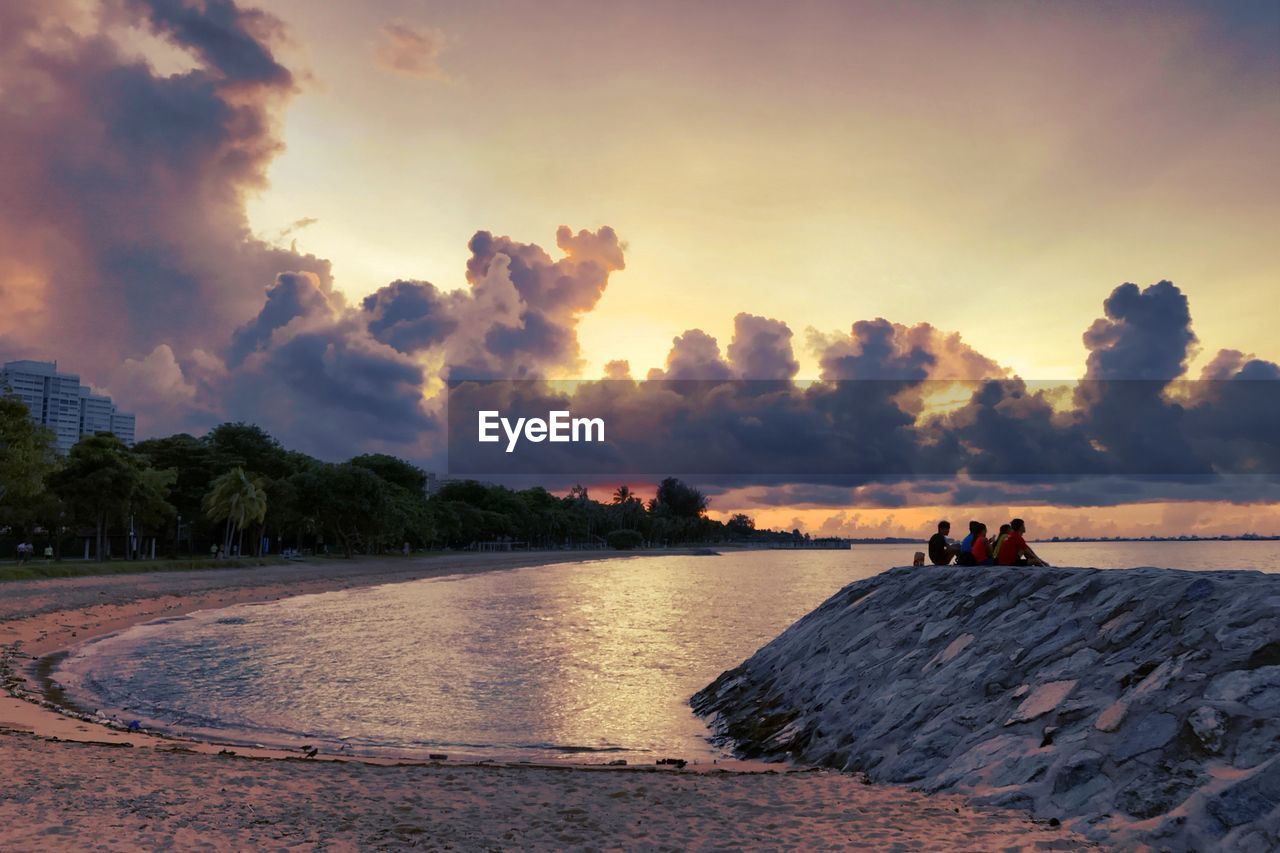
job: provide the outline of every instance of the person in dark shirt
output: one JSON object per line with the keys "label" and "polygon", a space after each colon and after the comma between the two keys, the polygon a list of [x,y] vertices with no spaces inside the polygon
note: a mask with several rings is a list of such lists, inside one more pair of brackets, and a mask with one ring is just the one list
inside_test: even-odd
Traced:
{"label": "person in dark shirt", "polygon": [[928,552],[931,562],[935,565],[949,565],[955,555],[955,546],[949,541],[948,536],[950,529],[949,521],[943,520],[938,523],[937,533],[932,536],[928,543]]}

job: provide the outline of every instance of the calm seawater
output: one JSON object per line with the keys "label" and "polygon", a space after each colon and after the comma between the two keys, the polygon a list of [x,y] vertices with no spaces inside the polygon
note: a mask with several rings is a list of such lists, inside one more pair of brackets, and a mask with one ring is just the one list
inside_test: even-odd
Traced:
{"label": "calm seawater", "polygon": [[[171,732],[235,743],[296,747],[308,744],[330,751],[415,758],[434,752],[472,758],[648,762],[668,756],[705,761],[721,754],[706,741],[707,730],[686,705],[691,695],[848,583],[910,560],[912,545],[856,546],[853,551],[755,552],[714,557],[662,556],[539,567],[304,596],[268,604],[239,606],[136,627],[86,646],[64,663],[55,676],[83,707],[105,709]],[[1056,565],[1119,567],[1150,565],[1192,569],[1246,568],[1280,573],[1280,542],[1037,544],[1038,553]]]}

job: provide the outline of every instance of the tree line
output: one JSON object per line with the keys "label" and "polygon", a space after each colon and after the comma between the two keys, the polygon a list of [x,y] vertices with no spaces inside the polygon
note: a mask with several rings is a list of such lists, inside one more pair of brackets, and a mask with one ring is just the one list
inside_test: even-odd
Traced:
{"label": "tree line", "polygon": [[409,462],[387,454],[364,454],[340,463],[326,462],[284,447],[261,428],[247,423],[223,423],[199,438],[185,433],[142,441],[130,448],[109,432],[83,437],[64,458],[55,453],[52,433],[32,421],[23,402],[14,396],[0,396],[0,533],[11,550],[16,542],[42,539],[61,557],[64,546],[87,542],[93,556],[137,557],[141,543],[153,540],[162,554],[204,553],[212,549],[245,555],[293,549],[354,555],[401,549],[503,547],[553,548],[609,545],[621,548],[799,536],[757,530],[745,514],[723,522],[707,517],[708,499],[701,491],[673,477],[663,481],[646,501],[624,485],[600,502],[579,485],[562,497],[539,487],[518,490],[474,481],[447,481],[429,496],[427,473]]}

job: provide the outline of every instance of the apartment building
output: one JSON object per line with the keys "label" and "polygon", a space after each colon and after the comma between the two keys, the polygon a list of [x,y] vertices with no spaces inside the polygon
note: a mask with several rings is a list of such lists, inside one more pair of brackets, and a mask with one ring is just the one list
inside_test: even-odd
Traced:
{"label": "apartment building", "polygon": [[81,436],[104,432],[112,432],[129,446],[134,443],[136,422],[133,414],[118,411],[110,397],[95,394],[80,383],[79,375],[59,372],[56,362],[20,360],[5,363],[0,370],[0,391],[8,390],[21,399],[30,411],[32,419],[53,432],[57,449],[62,453],[67,453]]}

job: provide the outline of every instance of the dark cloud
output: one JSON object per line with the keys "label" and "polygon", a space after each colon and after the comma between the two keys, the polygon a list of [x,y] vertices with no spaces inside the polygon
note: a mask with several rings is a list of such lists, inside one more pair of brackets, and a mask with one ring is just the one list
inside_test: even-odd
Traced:
{"label": "dark cloud", "polygon": [[228,363],[229,370],[211,381],[209,391],[219,397],[223,414],[256,422],[276,435],[286,437],[291,447],[326,458],[341,458],[352,455],[353,449],[384,450],[421,458],[428,454],[439,423],[423,402],[427,377],[422,366],[406,355],[370,336],[360,314],[323,291],[313,275],[281,274],[260,315],[236,333],[243,353],[240,361]]}
{"label": "dark cloud", "polygon": [[195,53],[209,69],[230,83],[283,87],[291,86],[293,78],[289,71],[277,63],[265,41],[279,29],[277,20],[259,10],[243,8],[230,0],[203,0],[197,3],[190,0],[129,0],[127,5],[146,17],[157,33],[169,38],[176,44]]}
{"label": "dark cloud", "polygon": [[244,413],[276,435],[287,436],[291,447],[329,459],[344,458],[357,449],[380,449],[420,457],[431,451],[428,440],[437,427],[435,418],[423,409],[421,393],[424,377],[422,368],[386,347],[374,346],[361,334],[340,328],[303,332],[271,350],[253,366],[229,376],[223,387],[228,411]]}
{"label": "dark cloud", "polygon": [[726,380],[732,377],[733,373],[729,365],[722,357],[717,340],[700,329],[691,329],[673,339],[672,346],[667,356],[665,371],[651,371],[650,378],[662,378],[674,380]]}
{"label": "dark cloud", "polygon": [[1239,370],[1247,358],[1242,351],[1231,349],[1221,349],[1217,354],[1203,369],[1201,375],[1201,380],[1219,380],[1228,378]]}
{"label": "dark cloud", "polygon": [[1224,359],[1225,350],[1215,360],[1214,379],[1191,384],[1184,395],[1189,401],[1185,415],[1185,430],[1196,444],[1197,451],[1218,470],[1266,473],[1280,471],[1280,439],[1276,438],[1280,419],[1280,365],[1234,352]]}
{"label": "dark cloud", "polygon": [[907,340],[902,333],[903,328],[880,317],[874,320],[854,322],[848,339],[834,341],[823,350],[820,357],[821,378],[831,380],[889,379],[924,380],[937,359],[921,342]]}
{"label": "dark cloud", "polygon": [[[304,451],[326,456],[350,455],[351,448],[392,452],[438,463],[440,399],[432,386],[437,380],[499,376],[539,377],[549,370],[574,368],[578,364],[576,326],[580,309],[594,303],[613,269],[622,267],[612,230],[574,234],[561,228],[560,245],[566,256],[556,261],[538,246],[480,234],[472,243],[482,253],[468,271],[469,288],[444,293],[428,282],[396,280],[349,308],[322,278],[307,272],[281,273],[267,292],[259,313],[234,331],[225,353],[224,370],[210,377],[205,390],[220,399],[226,415],[258,421]],[[506,250],[520,257],[521,292],[512,275],[513,262]],[[554,402],[536,398],[543,411]],[[541,306],[535,310],[524,294]]]}
{"label": "dark cloud", "polygon": [[282,272],[276,278],[276,282],[267,292],[265,304],[256,317],[236,330],[232,335],[226,361],[229,368],[237,367],[250,353],[262,350],[269,344],[273,333],[298,319],[319,316],[326,319],[341,310],[343,301],[340,295],[333,293],[314,273],[300,272]]}
{"label": "dark cloud", "polygon": [[1280,379],[1280,366],[1273,362],[1257,359],[1249,359],[1231,379],[1260,381],[1264,380],[1273,381]]}
{"label": "dark cloud", "polygon": [[943,471],[951,460],[963,461],[963,468],[972,476],[985,478],[1070,472],[1082,475],[1108,473],[1109,459],[1091,441],[1090,437],[1073,416],[1056,412],[1048,389],[1029,388],[1023,380],[1015,378],[976,384],[967,404],[959,409],[927,422],[922,431],[926,439],[922,455],[932,460],[928,467],[931,472]]}
{"label": "dark cloud", "polygon": [[1275,363],[1259,359],[1235,349],[1222,349],[1204,368],[1201,375],[1201,380],[1221,380],[1234,379],[1257,380],[1271,380],[1280,379],[1280,370]]}
{"label": "dark cloud", "polygon": [[608,284],[610,274],[625,268],[622,247],[614,230],[607,225],[594,232],[583,229],[575,234],[566,226],[559,227],[555,240],[564,257],[555,260],[537,244],[522,243],[484,231],[477,232],[468,244],[472,254],[467,264],[467,280],[472,288],[468,296],[456,295],[452,307],[459,324],[448,353],[451,375],[477,377],[529,377],[545,375],[549,371],[570,373],[580,369],[582,362],[576,328],[581,316],[595,307]]}
{"label": "dark cloud", "polygon": [[918,380],[923,378],[970,380],[996,378],[1008,375],[1008,370],[965,343],[958,333],[944,333],[926,322],[909,326],[878,318],[874,320],[855,322],[848,335],[837,333],[826,336],[810,328],[808,335],[808,345],[818,355],[822,378],[836,380],[871,379]]}
{"label": "dark cloud", "polygon": [[557,246],[565,255],[560,259],[553,259],[539,245],[516,242],[507,236],[495,237],[488,231],[478,231],[468,244],[472,254],[467,264],[467,279],[474,287],[488,276],[495,259],[505,258],[509,277],[527,308],[542,313],[560,322],[567,322],[594,308],[605,289],[610,273],[625,268],[622,247],[613,229],[606,225],[595,232],[582,230],[575,234],[566,226],[561,226],[556,233]]}
{"label": "dark cloud", "polygon": [[[802,484],[848,490],[847,501],[860,505],[897,506],[947,496],[959,502],[1056,502],[1068,505],[1099,505],[1212,495],[1233,501],[1274,498],[1280,478],[1280,446],[1271,427],[1280,417],[1280,382],[1240,380],[1172,383],[1166,380],[1084,380],[1079,383],[1028,383],[1018,377],[977,381],[921,378],[938,363],[930,345],[950,337],[924,333],[912,342],[886,322],[856,324],[850,340],[829,342],[834,368],[860,377],[908,374],[909,378],[826,379],[813,383],[736,380],[711,336],[694,329],[675,339],[665,370],[652,372],[646,381],[599,381],[560,387],[543,383],[496,383],[498,398],[482,406],[521,416],[541,416],[552,406],[603,419],[609,424],[609,449],[526,448],[528,454],[471,455],[474,414],[451,399],[451,466],[459,473],[492,476],[511,474],[606,478],[678,472],[717,488],[768,485],[795,502]],[[1233,376],[1280,376],[1273,364],[1236,358]],[[965,395],[961,403],[935,413],[923,404],[943,391],[953,396],[959,390]],[[1141,308],[1127,315],[1131,325],[1146,323]]]}
{"label": "dark cloud", "polygon": [[365,297],[362,303],[370,333],[378,340],[404,353],[423,351],[442,344],[457,327],[457,320],[450,316],[449,308],[444,297],[433,284],[426,282],[398,280]]}
{"label": "dark cloud", "polygon": [[794,378],[800,366],[794,355],[791,342],[793,334],[787,325],[781,321],[744,313],[734,316],[734,336],[727,350],[728,360],[739,378],[758,380],[784,380]]}
{"label": "dark cloud", "polygon": [[1089,351],[1086,378],[1098,380],[1171,380],[1182,375],[1196,337],[1192,331],[1189,304],[1184,294],[1167,279],[1140,290],[1136,284],[1126,283],[1116,287],[1103,304],[1105,317],[1097,319],[1083,335],[1084,344]]}
{"label": "dark cloud", "polygon": [[557,232],[557,243],[564,256],[555,260],[540,246],[478,231],[468,244],[473,254],[467,264],[468,289],[443,292],[430,283],[397,281],[365,298],[361,305],[372,336],[406,354],[438,353],[452,378],[538,377],[553,373],[572,373],[582,366],[576,327],[582,314],[593,308],[607,286],[610,274],[625,267],[620,244],[612,228],[574,233],[563,225]]}
{"label": "dark cloud", "polygon": [[0,318],[0,331],[28,356],[71,360],[66,341],[75,341],[74,361],[85,378],[102,384],[123,358],[146,358],[165,345],[184,369],[192,367],[198,350],[212,352],[224,346],[231,332],[258,312],[263,285],[285,270],[309,271],[327,283],[329,263],[271,246],[251,236],[244,210],[245,195],[264,186],[267,165],[281,147],[273,130],[274,112],[295,89],[291,74],[274,59],[270,44],[278,25],[269,15],[225,1],[130,0],[113,9],[118,23],[147,29],[189,56],[195,67],[167,76],[126,55],[103,33],[79,34],[73,24],[96,12],[71,3],[5,4],[0,14],[0,78],[5,80],[0,116],[0,261],[8,271],[0,293],[9,309]]}
{"label": "dark cloud", "polygon": [[1080,422],[1094,444],[1125,466],[1126,472],[1207,475],[1214,471],[1213,460],[1195,446],[1195,439],[1186,428],[1184,403],[1169,398],[1169,382],[1182,375],[1196,338],[1192,329],[1188,298],[1172,282],[1162,281],[1142,289],[1129,282],[1116,287],[1103,303],[1105,317],[1097,319],[1084,334],[1084,342],[1089,351],[1085,380],[1075,393]]}

